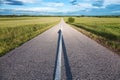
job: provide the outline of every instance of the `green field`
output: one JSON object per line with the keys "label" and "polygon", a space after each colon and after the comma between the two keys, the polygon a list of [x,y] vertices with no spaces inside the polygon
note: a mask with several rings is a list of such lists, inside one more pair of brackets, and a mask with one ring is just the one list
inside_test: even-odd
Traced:
{"label": "green field", "polygon": [[54,25],[58,23],[60,20],[60,18],[58,17],[0,17],[0,56],[4,55],[4,54],[13,49],[19,46],[25,42],[31,39],[41,33],[50,28]]}
{"label": "green field", "polygon": [[[75,18],[75,22],[73,23],[69,23],[71,24],[75,26],[76,26],[77,30],[79,27],[79,31],[80,31],[90,37],[98,41],[98,42],[115,51],[118,53],[120,53],[120,18],[105,18],[89,17],[73,17]],[[67,21],[67,18],[64,19]]]}

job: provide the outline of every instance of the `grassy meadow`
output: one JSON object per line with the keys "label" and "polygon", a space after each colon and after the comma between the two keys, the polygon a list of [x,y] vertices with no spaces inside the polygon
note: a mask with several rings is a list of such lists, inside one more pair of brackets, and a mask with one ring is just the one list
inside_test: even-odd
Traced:
{"label": "grassy meadow", "polygon": [[[118,18],[113,18],[115,17],[111,18],[106,18],[90,17],[74,17],[75,19],[74,23],[69,23],[75,26],[73,27],[85,34],[98,42],[111,49],[119,54],[120,54],[120,17]],[[64,19],[67,21],[67,18]]]}
{"label": "grassy meadow", "polygon": [[4,54],[13,49],[19,46],[25,42],[31,39],[41,33],[50,28],[56,24],[60,21],[60,18],[58,17],[0,17],[0,56],[4,55]]}

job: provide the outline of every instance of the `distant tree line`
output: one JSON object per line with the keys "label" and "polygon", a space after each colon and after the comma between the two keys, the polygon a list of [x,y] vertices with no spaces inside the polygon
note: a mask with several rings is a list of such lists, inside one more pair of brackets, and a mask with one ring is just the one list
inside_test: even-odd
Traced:
{"label": "distant tree line", "polygon": [[117,17],[115,18],[120,17],[120,15],[98,15],[100,16],[96,15],[93,16],[89,15],[76,15],[78,16],[74,15],[75,16],[66,15],[62,16],[64,15],[53,15],[55,16],[51,15],[16,15],[12,14],[14,15],[0,15],[0,17],[96,17],[101,18],[105,17],[106,18],[111,18],[109,17],[113,18],[111,17]]}
{"label": "distant tree line", "polygon": [[59,17],[61,16],[57,16],[45,15],[0,15],[0,17]]}
{"label": "distant tree line", "polygon": [[111,18],[109,17],[113,18],[111,17],[117,17],[115,18],[120,17],[120,15],[98,15],[100,16],[96,15],[92,16],[84,15],[80,15],[82,16],[75,16],[78,17],[93,17],[104,18],[102,17],[107,18]]}

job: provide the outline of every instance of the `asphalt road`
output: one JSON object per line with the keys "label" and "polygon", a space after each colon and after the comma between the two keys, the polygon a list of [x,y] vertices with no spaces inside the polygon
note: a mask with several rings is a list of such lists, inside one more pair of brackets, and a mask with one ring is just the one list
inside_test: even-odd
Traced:
{"label": "asphalt road", "polygon": [[0,57],[0,80],[53,80],[55,75],[55,71],[56,65],[59,37],[59,31],[61,25],[62,27],[62,35],[63,33],[62,42],[62,55],[61,59],[62,59],[61,75],[61,79],[64,80],[120,80],[120,56],[119,56],[111,51],[92,40],[81,33],[74,29],[68,25],[62,20],[59,24],[48,30],[40,35],[29,41],[17,48],[11,51],[4,56],[2,57]]}

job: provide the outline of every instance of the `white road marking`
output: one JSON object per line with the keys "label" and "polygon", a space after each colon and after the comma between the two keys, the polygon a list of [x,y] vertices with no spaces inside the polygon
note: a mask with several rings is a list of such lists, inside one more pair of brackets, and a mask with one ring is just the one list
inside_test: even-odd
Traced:
{"label": "white road marking", "polygon": [[60,28],[60,37],[58,50],[58,58],[57,56],[58,60],[57,58],[57,64],[56,69],[55,76],[54,80],[61,80],[61,60],[62,48],[62,30]]}

